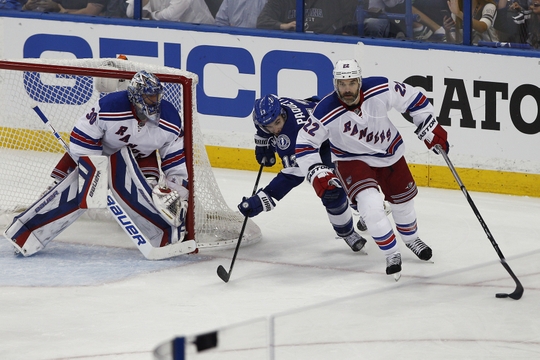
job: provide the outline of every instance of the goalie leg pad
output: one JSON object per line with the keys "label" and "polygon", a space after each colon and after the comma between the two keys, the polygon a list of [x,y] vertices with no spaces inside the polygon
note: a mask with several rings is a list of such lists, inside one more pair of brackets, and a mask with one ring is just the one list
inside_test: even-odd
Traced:
{"label": "goalie leg pad", "polygon": [[114,198],[149,240],[153,247],[160,247],[180,241],[182,241],[185,234],[185,226],[181,226],[177,227],[173,226],[164,219],[152,200],[152,190],[146,180],[131,152],[127,146],[109,157],[110,166],[109,187]]}
{"label": "goalie leg pad", "polygon": [[12,241],[13,246],[21,253],[25,256],[29,256],[41,250],[59,234],[79,217],[83,214],[85,210],[79,208],[78,193],[78,181],[77,183],[78,172],[75,171],[71,173],[62,181],[48,191],[36,202],[25,211],[14,218],[12,224],[4,231],[4,236]]}
{"label": "goalie leg pad", "polygon": [[106,208],[107,204],[107,200],[108,186],[107,182],[108,174],[108,158],[105,156],[81,156],[79,159],[79,195],[80,207],[85,209],[94,208]]}

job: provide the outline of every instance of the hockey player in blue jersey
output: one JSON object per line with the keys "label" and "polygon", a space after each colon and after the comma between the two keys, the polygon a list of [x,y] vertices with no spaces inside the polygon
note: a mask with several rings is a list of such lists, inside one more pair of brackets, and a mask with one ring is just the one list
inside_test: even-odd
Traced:
{"label": "hockey player in blue jersey", "polygon": [[[314,99],[299,100],[283,97],[279,98],[275,95],[271,94],[256,100],[254,105],[253,120],[256,128],[255,141],[255,152],[257,163],[266,166],[272,166],[276,163],[275,152],[282,159],[283,168],[265,188],[261,189],[253,196],[248,198],[244,197],[238,208],[244,216],[254,217],[264,211],[271,211],[276,205],[276,201],[280,200],[294,188],[302,183],[305,179],[296,163],[295,150],[296,140],[298,132],[305,124],[316,104]],[[326,209],[330,222],[338,237],[343,238],[354,252],[359,252],[364,246],[367,241],[354,230],[352,213],[344,190],[337,185],[317,193]],[[327,160],[328,166],[331,166],[329,148],[322,147],[321,156]]]}
{"label": "hockey player in blue jersey", "polygon": [[[439,144],[446,153],[449,149],[446,132],[436,120],[433,107],[425,95],[416,88],[404,83],[390,80],[384,77],[361,77],[361,68],[355,59],[337,61],[334,70],[334,91],[326,96],[317,104],[305,126],[299,131],[296,146],[296,157],[299,167],[308,178],[321,180],[311,182],[316,189],[334,188],[336,181],[344,187],[352,204],[356,205],[361,217],[365,220],[369,233],[386,256],[386,273],[398,279],[402,264],[401,255],[392,224],[386,217],[379,192],[380,187],[391,207],[396,230],[408,248],[420,259],[426,261],[432,257],[432,249],[419,238],[414,201],[418,191],[404,156],[405,145],[400,133],[387,114],[392,107],[400,113],[408,113],[412,118],[419,139],[425,143],[428,149],[434,149]],[[322,168],[318,150],[324,142],[330,140],[334,170]]]}
{"label": "hockey player in blue jersey", "polygon": [[[101,176],[111,192],[107,205],[114,199],[118,205],[144,233],[149,243],[155,248],[182,242],[185,232],[184,220],[186,215],[188,191],[187,186],[189,180],[185,160],[183,133],[180,115],[171,103],[163,99],[163,85],[155,75],[142,70],[135,74],[126,90],[113,92],[101,98],[77,121],[70,135],[69,154],[63,157],[52,173],[57,183],[50,189],[31,207],[16,217],[5,233],[6,238],[10,239],[16,250],[26,256],[38,252],[86,211],[78,184],[85,159],[91,156],[105,156],[109,164],[108,173]],[[159,169],[156,150],[162,159]],[[159,183],[160,173],[164,174]],[[91,163],[86,168],[93,168]]]}

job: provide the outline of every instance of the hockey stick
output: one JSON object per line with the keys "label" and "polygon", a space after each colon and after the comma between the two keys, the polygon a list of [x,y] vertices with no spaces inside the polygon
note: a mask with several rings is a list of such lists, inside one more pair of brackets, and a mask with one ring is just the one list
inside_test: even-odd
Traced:
{"label": "hockey stick", "polygon": [[[237,255],[240,246],[244,231],[248,221],[249,217],[247,214],[244,219],[235,250],[230,266],[228,273],[222,265],[218,265],[217,272],[218,276],[226,283],[229,281],[230,277]],[[252,196],[255,195],[264,165],[264,161],[260,166],[254,187],[252,192]]]}
{"label": "hockey stick", "polygon": [[[107,199],[107,208],[116,221],[145,257],[150,260],[158,260],[165,259],[184,254],[190,253],[196,250],[197,246],[194,240],[181,241],[162,247],[153,247],[145,235],[140,230],[116,200],[111,190],[109,188]],[[62,138],[52,125],[40,108],[37,105],[32,108],[40,118],[44,124],[48,127],[67,153],[73,158],[68,145]]]}
{"label": "hockey stick", "polygon": [[477,217],[487,236],[498,255],[503,266],[507,271],[515,282],[516,286],[515,291],[509,294],[503,293],[497,293],[496,298],[504,298],[509,297],[515,300],[519,300],[523,296],[524,289],[521,283],[508,264],[498,245],[487,226],[469,194],[454,167],[447,154],[440,145],[435,145],[435,147],[442,155],[457,182],[476,216]]}

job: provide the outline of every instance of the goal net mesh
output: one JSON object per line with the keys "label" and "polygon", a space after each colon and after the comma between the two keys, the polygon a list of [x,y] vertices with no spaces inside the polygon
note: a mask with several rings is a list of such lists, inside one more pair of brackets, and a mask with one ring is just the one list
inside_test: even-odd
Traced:
{"label": "goal net mesh", "polygon": [[[198,80],[195,74],[173,68],[118,59],[80,59],[64,60],[26,59],[22,61],[0,61],[0,177],[0,216],[12,216],[22,211],[38,200],[43,191],[52,183],[51,172],[64,153],[64,149],[31,108],[38,105],[52,125],[65,141],[69,143],[69,135],[76,121],[87,112],[104,93],[96,90],[96,84],[101,80],[119,79],[117,89],[122,90],[134,73],[143,69],[158,75],[164,86],[164,98],[173,104],[181,115],[185,133],[186,155],[190,174],[193,197],[190,201],[190,215],[194,226],[188,227],[188,237],[196,239],[200,249],[219,247],[235,247],[244,218],[239,212],[230,209],[223,198],[211,168],[197,116],[195,89]],[[241,242],[247,244],[262,240],[260,229],[250,219]],[[97,219],[107,216],[105,211],[93,216]],[[19,70],[22,63],[24,70]]]}

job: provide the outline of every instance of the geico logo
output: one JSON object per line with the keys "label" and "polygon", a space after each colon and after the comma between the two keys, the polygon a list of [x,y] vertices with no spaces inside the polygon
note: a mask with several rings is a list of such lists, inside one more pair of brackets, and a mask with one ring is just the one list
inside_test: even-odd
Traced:
{"label": "geico logo", "polygon": [[[267,52],[257,63],[248,49],[236,47],[205,45],[196,46],[187,52],[179,44],[127,39],[99,38],[98,44],[99,48],[94,49],[86,39],[76,36],[49,34],[35,34],[26,39],[24,46],[24,58],[40,58],[44,52],[55,51],[73,54],[75,58],[98,58],[116,57],[117,53],[146,58],[163,58],[163,65],[179,68],[181,63],[180,54],[186,55],[186,70],[198,74],[199,82],[197,89],[198,112],[205,115],[212,115],[243,118],[251,114],[254,100],[258,94],[278,93],[278,79],[280,70],[289,70],[286,76],[298,74],[300,83],[308,76],[316,78],[316,88],[312,89],[313,95],[324,95],[333,90],[332,79],[333,63],[326,55],[314,52],[275,50]],[[33,88],[26,84],[26,90],[33,99],[43,101],[41,94],[61,91],[80,95],[76,97],[77,105],[84,104],[90,100],[93,88],[80,80],[73,80],[67,85],[65,79],[59,79],[57,85],[38,80]],[[234,74],[232,79],[228,73],[219,77],[205,76],[205,67],[210,64],[226,67],[232,67],[238,72]],[[253,77],[253,88],[245,88],[240,80],[246,77]],[[236,94],[229,97],[210,95],[218,93],[226,83],[227,93]],[[164,49],[161,55],[157,49]],[[50,99],[55,102],[63,100]]]}

